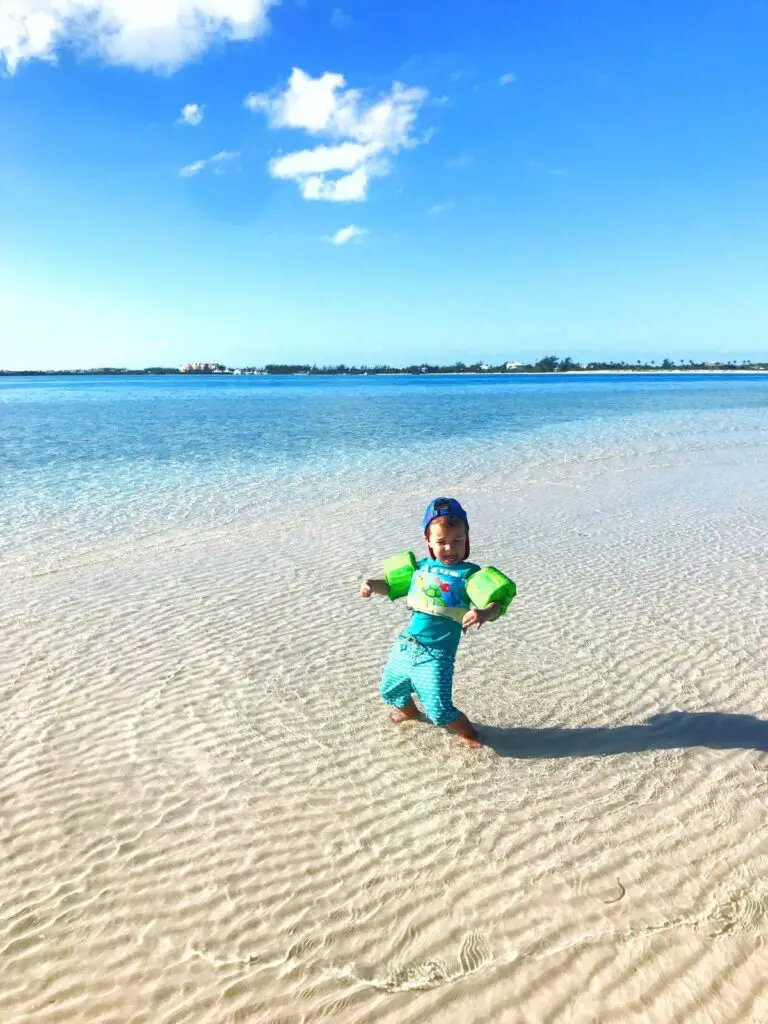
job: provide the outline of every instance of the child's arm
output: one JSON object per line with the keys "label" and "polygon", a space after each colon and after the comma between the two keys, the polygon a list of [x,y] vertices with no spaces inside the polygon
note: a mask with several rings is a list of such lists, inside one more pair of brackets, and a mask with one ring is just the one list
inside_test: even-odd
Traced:
{"label": "child's arm", "polygon": [[385,579],[365,579],[361,585],[360,592],[360,596],[364,598],[370,598],[373,593],[377,594],[381,596],[389,596],[389,586]]}
{"label": "child's arm", "polygon": [[477,625],[478,630],[485,622],[497,620],[501,613],[501,608],[499,602],[492,602],[482,609],[471,609],[464,617],[462,621],[462,627],[466,629],[473,625]]}

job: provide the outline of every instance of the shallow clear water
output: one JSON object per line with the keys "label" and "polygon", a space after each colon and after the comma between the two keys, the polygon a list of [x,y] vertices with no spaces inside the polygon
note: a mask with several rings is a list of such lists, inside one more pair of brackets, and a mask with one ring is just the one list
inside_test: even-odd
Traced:
{"label": "shallow clear water", "polygon": [[294,506],[309,508],[316,496],[326,498],[350,488],[391,486],[437,467],[449,482],[503,457],[506,466],[539,467],[564,459],[626,449],[634,451],[668,445],[715,443],[727,433],[730,443],[755,444],[768,424],[768,377],[759,375],[654,375],[484,376],[328,378],[308,377],[0,378],[0,550],[50,549],[76,542],[89,547],[106,537],[123,539],[162,530],[220,524]]}

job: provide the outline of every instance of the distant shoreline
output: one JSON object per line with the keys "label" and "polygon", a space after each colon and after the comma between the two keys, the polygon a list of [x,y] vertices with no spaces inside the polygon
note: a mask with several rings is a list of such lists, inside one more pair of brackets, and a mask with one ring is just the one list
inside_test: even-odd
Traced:
{"label": "distant shoreline", "polygon": [[182,377],[186,378],[213,377],[343,377],[422,377],[453,376],[502,377],[539,376],[543,377],[564,376],[625,375],[629,376],[680,375],[721,375],[726,374],[749,375],[768,374],[768,368],[763,364],[754,367],[677,368],[645,368],[554,370],[521,369],[508,371],[498,370],[438,370],[419,373],[405,370],[379,371],[374,370],[362,371],[357,370],[336,372],[328,371],[273,373],[244,373],[205,371],[194,372],[135,370],[0,370],[0,377]]}

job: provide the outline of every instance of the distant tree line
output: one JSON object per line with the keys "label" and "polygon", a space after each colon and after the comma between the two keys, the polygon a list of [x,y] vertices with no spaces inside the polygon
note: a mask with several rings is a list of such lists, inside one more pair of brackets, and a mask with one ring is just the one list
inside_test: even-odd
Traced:
{"label": "distant tree line", "polygon": [[582,364],[577,363],[571,358],[548,355],[533,363],[491,365],[483,362],[470,363],[458,362],[447,365],[422,363],[399,367],[394,367],[382,364],[355,366],[341,364],[320,366],[307,364],[266,364],[263,372],[272,375],[293,375],[297,374],[324,375],[421,374],[469,373],[510,374],[576,372],[586,372],[599,370],[624,371],[718,370],[747,370],[768,369],[768,361],[762,363],[746,362],[698,361],[691,360],[675,362],[667,357],[658,363],[655,359],[649,363],[639,360],[635,362],[619,361],[593,361]]}
{"label": "distant tree line", "polygon": [[[768,362],[706,361],[664,359],[660,362],[626,361],[594,361],[578,364],[572,358],[547,355],[533,363],[504,363],[492,365],[480,361],[468,364],[461,361],[446,365],[422,363],[400,367],[378,364],[369,366],[290,364],[266,364],[263,369],[253,366],[236,368],[241,372],[274,375],[316,375],[449,374],[453,373],[498,374],[552,373],[602,371],[633,371],[640,372],[685,370],[689,371],[718,370],[768,370]],[[0,376],[139,375],[179,375],[182,371],[177,367],[152,366],[141,369],[107,367],[73,370],[0,370]],[[187,370],[184,375],[205,375],[213,372],[232,373],[234,369],[219,363],[213,363],[210,370]]]}

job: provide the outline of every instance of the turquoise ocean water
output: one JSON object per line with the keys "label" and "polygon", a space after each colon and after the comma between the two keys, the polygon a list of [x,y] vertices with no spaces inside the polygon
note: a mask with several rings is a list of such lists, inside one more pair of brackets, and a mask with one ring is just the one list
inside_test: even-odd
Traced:
{"label": "turquoise ocean water", "polygon": [[761,444],[768,421],[768,376],[715,374],[651,375],[320,377],[46,377],[0,379],[1,551],[72,542],[90,546],[103,538],[225,522],[297,502],[299,507],[349,488],[396,485],[398,477],[421,472],[439,460],[450,477],[482,466],[487,472],[500,457],[506,466],[546,468],[548,462],[609,452],[714,444],[726,434],[730,443]]}

